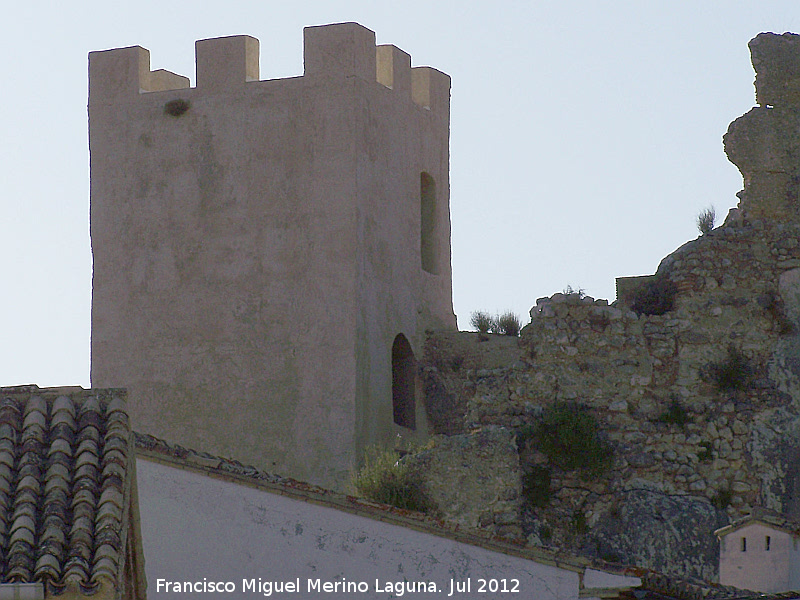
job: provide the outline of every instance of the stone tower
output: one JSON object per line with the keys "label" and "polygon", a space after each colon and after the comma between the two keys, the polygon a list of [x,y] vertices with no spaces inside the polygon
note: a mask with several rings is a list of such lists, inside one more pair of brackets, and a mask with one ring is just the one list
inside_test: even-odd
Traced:
{"label": "stone tower", "polygon": [[366,445],[389,442],[398,432],[425,434],[424,408],[416,392],[415,357],[420,355],[426,329],[454,328],[450,256],[449,183],[449,76],[429,67],[410,68],[410,55],[391,45],[376,46],[373,32],[355,23],[305,28],[303,77],[259,81],[259,40],[244,35],[196,42],[196,88],[186,78],[164,70],[150,71],[148,50],[137,46],[89,54],[89,123],[91,158],[91,234],[94,263],[92,314],[92,386],[127,388],[135,428],[182,445],[230,457],[266,470],[341,489]]}

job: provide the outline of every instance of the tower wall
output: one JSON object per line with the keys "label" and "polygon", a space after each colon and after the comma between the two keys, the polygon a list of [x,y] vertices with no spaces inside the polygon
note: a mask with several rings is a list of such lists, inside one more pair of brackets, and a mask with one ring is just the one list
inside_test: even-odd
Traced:
{"label": "tower wall", "polygon": [[[194,448],[228,456],[265,469],[333,487],[343,486],[364,445],[389,441],[399,429],[392,423],[391,348],[396,334],[405,334],[419,357],[426,328],[454,328],[451,293],[449,202],[449,77],[431,68],[411,68],[409,55],[391,46],[375,47],[374,32],[351,23],[305,29],[305,72],[302,77],[259,81],[258,40],[245,36],[203,40],[196,43],[197,87],[188,88],[188,79],[165,71],[149,71],[149,52],[140,46],[90,53],[91,232],[94,261],[92,325],[92,384],[128,388],[134,428]],[[420,179],[423,172],[433,178],[436,190],[426,238],[434,247],[435,267],[422,268],[422,204]]]}

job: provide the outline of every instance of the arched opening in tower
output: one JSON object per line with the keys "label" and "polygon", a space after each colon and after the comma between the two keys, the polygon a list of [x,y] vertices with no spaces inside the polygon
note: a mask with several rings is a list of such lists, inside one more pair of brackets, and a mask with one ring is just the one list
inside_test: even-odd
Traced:
{"label": "arched opening in tower", "polygon": [[412,430],[416,428],[415,415],[415,386],[416,362],[410,345],[404,334],[399,334],[395,337],[392,347],[392,389],[393,417],[394,423]]}

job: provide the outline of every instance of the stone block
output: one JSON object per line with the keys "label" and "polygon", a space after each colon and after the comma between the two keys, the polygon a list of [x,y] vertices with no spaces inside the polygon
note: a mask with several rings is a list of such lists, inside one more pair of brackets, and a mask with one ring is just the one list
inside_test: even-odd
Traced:
{"label": "stone block", "polygon": [[782,36],[774,33],[761,33],[749,43],[753,66],[756,73],[755,87],[757,104],[764,106],[787,106],[800,104],[800,35],[785,32]]}

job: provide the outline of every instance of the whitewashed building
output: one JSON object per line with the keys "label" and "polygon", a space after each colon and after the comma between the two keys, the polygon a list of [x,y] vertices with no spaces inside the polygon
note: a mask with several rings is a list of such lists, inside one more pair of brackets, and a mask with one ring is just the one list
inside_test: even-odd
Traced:
{"label": "whitewashed building", "polygon": [[777,514],[757,509],[752,514],[716,531],[720,541],[720,560],[719,564],[721,584],[749,590],[772,593],[800,590],[800,524],[791,521]]}

